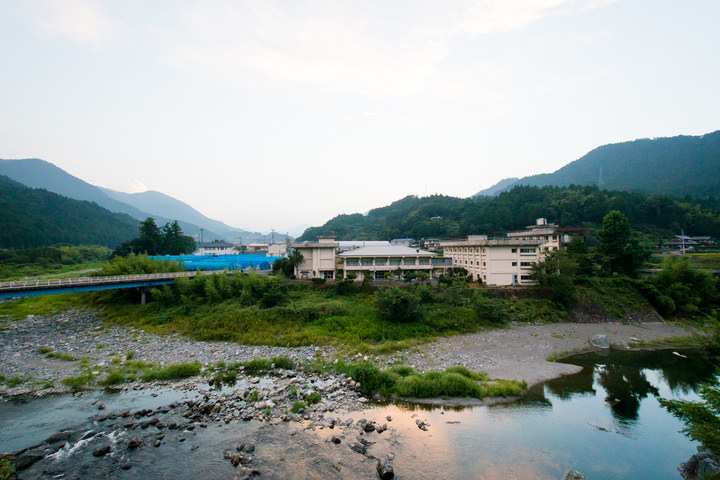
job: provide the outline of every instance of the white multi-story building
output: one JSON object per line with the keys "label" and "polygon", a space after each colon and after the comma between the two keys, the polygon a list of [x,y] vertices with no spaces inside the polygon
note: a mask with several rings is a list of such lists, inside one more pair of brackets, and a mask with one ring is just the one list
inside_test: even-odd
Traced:
{"label": "white multi-story building", "polygon": [[214,241],[212,242],[200,242],[197,244],[197,248],[193,255],[225,255],[236,254],[238,253],[234,248],[233,244],[221,241]]}
{"label": "white multi-story building", "polygon": [[296,269],[295,275],[299,278],[316,278],[333,279],[337,276],[341,278],[352,272],[356,274],[358,281],[368,275],[375,279],[385,279],[387,273],[400,270],[425,271],[432,275],[441,273],[451,266],[450,260],[439,256],[435,253],[403,246],[392,246],[389,242],[379,241],[346,241],[338,242],[332,237],[324,237],[320,236],[317,242],[308,242],[291,245],[293,249],[299,251],[303,256],[303,261]]}
{"label": "white multi-story building", "polygon": [[472,235],[463,240],[440,242],[445,258],[452,258],[452,266],[465,268],[475,281],[479,279],[489,285],[526,285],[535,283],[531,280],[532,265],[542,260],[547,252],[561,248],[571,241],[574,231],[579,232],[584,229],[560,229],[557,225],[547,223],[547,219],[539,218],[534,225],[528,226],[526,230],[509,232],[505,238],[490,239],[485,235]]}

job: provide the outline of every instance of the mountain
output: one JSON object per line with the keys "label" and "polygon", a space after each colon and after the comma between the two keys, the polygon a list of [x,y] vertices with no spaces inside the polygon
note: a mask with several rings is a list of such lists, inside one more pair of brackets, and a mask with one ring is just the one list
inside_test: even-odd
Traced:
{"label": "mountain", "polygon": [[471,197],[486,196],[493,196],[498,194],[503,191],[508,187],[516,183],[520,179],[517,177],[512,177],[501,180],[494,185],[486,189],[482,190]]}
{"label": "mountain", "polygon": [[245,230],[228,226],[221,222],[210,219],[188,205],[174,198],[158,192],[147,192],[132,194],[123,193],[97,187],[71,175],[53,164],[40,159],[0,160],[0,173],[22,184],[32,188],[41,188],[73,199],[93,202],[113,212],[126,213],[139,221],[152,216],[159,225],[177,220],[184,233],[194,237],[199,236],[203,228],[203,239],[207,241],[218,239],[236,242],[240,241],[247,243],[264,239],[262,234],[249,232]]}
{"label": "mountain", "polygon": [[0,248],[24,248],[53,245],[58,243],[103,245],[112,248],[135,237],[138,231],[138,222],[127,214],[114,213],[91,202],[71,199],[43,189],[30,188],[0,174]]}
{"label": "mountain", "polygon": [[317,236],[334,234],[338,240],[389,240],[395,238],[449,238],[480,234],[496,236],[534,224],[537,218],[544,218],[563,227],[596,227],[601,224],[604,216],[612,210],[622,211],[637,231],[651,235],[657,239],[676,234],[684,230],[687,235],[696,236],[703,235],[720,236],[720,199],[698,199],[693,201],[667,196],[634,192],[603,190],[596,186],[536,187],[521,185],[495,196],[482,196],[474,198],[460,198],[436,195],[420,198],[410,195],[387,206],[371,210],[365,216],[359,213],[334,217],[323,226],[308,228],[297,241],[314,241]]}
{"label": "mountain", "polygon": [[[700,136],[679,136],[667,138],[643,139],[598,147],[577,160],[552,173],[524,177],[500,189],[506,191],[517,185],[539,186],[596,185],[604,189],[643,192],[677,196],[689,196],[697,198],[720,196],[720,130]],[[488,190],[496,190],[497,185]]]}
{"label": "mountain", "polygon": [[[236,242],[241,238],[253,235],[248,231],[231,227],[219,221],[208,218],[187,204],[163,193],[155,191],[148,191],[137,193],[126,193],[104,188],[99,188],[110,198],[131,206],[141,211],[150,212],[165,218],[180,219],[187,223],[202,227],[206,231],[213,232],[227,241]],[[205,240],[212,240],[204,231],[203,235]],[[195,235],[195,231],[187,234]]]}

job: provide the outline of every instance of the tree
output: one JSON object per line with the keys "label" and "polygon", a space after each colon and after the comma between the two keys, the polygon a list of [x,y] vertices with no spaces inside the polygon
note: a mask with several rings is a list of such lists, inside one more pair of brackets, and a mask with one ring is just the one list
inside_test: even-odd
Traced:
{"label": "tree", "polygon": [[140,251],[135,253],[143,252],[149,255],[155,255],[160,250],[161,244],[161,238],[162,236],[160,230],[152,217],[148,217],[140,223],[139,230],[139,236],[136,244]]}
{"label": "tree", "polygon": [[642,246],[637,239],[633,237],[631,226],[626,216],[617,210],[613,210],[604,217],[601,229],[598,233],[599,243],[597,248],[598,260],[604,274],[609,275],[616,273],[632,276],[636,275],[637,269],[650,257],[650,251]]}
{"label": "tree", "polygon": [[404,288],[392,287],[379,290],[375,295],[377,312],[382,319],[393,322],[410,322],[422,319],[422,307],[420,303],[420,299],[413,293]]}
{"label": "tree", "polygon": [[291,266],[293,270],[293,274],[297,270],[304,260],[304,256],[302,254],[298,249],[294,249],[288,257],[288,261]]}
{"label": "tree", "polygon": [[417,271],[415,274],[415,278],[420,281],[421,285],[424,285],[424,281],[428,280],[430,278],[430,274],[424,271]]}
{"label": "tree", "polygon": [[686,426],[683,431],[687,436],[701,443],[715,454],[720,454],[720,386],[716,384],[712,385],[706,384],[699,387],[698,393],[702,400],[698,402],[678,400],[659,399],[660,404],[668,410],[671,414],[685,422]]}
{"label": "tree", "polygon": [[551,300],[567,307],[571,306],[577,301],[574,283],[576,272],[578,267],[577,263],[567,251],[559,250],[555,250],[546,255],[543,261],[533,264],[531,277],[536,283],[536,288],[545,293]]}

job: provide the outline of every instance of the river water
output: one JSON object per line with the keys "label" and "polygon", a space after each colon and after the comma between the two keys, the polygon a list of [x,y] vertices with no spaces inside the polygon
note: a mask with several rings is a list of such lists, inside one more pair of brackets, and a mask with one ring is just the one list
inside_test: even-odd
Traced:
{"label": "river water", "polygon": [[[582,372],[533,387],[525,399],[515,403],[469,408],[430,407],[402,404],[373,406],[365,411],[336,416],[387,423],[389,431],[361,434],[359,428],[306,428],[311,425],[285,422],[274,425],[257,421],[209,422],[206,427],[189,429],[125,428],[127,417],[110,422],[91,421],[100,402],[106,404],[105,412],[135,411],[169,405],[196,397],[197,393],[169,389],[111,394],[100,392],[87,393],[78,398],[64,395],[18,403],[0,404],[0,453],[33,446],[54,433],[68,428],[76,432],[64,448],[19,473],[21,478],[193,478],[214,479],[232,478],[239,473],[222,454],[240,442],[255,445],[250,467],[258,469],[261,478],[375,478],[376,457],[393,454],[396,479],[561,479],[568,469],[580,470],[589,479],[680,479],[677,467],[696,451],[696,445],[679,432],[684,425],[661,408],[656,397],[696,399],[695,387],[713,377],[713,371],[694,351],[685,351],[686,359],[665,350],[648,352],[613,351],[575,356],[567,361],[584,367]],[[163,423],[182,422],[183,403],[160,416]],[[103,444],[113,445],[113,451],[103,458],[93,457],[93,450]],[[146,445],[133,451],[126,448],[129,437],[140,436]],[[369,443],[365,455],[353,451],[348,445],[359,440]],[[426,431],[417,427],[418,419],[430,425]],[[342,441],[338,444],[329,441],[334,434]],[[150,446],[156,438],[161,440],[159,448]]]}

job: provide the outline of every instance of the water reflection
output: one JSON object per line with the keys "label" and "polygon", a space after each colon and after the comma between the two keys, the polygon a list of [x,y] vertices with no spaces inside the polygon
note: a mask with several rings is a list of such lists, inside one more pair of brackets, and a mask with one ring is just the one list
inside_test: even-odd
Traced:
{"label": "water reflection", "polygon": [[533,389],[529,398],[538,403],[550,406],[551,402],[546,397],[546,391],[563,400],[569,400],[576,396],[596,395],[598,385],[605,391],[605,402],[610,408],[614,418],[620,422],[629,422],[637,420],[642,400],[651,395],[655,397],[659,396],[658,386],[649,380],[647,375],[649,371],[657,372],[673,394],[689,394],[697,384],[711,380],[713,376],[713,369],[702,356],[690,349],[679,355],[671,350],[647,351],[607,351],[578,355],[568,358],[565,362],[584,367],[580,373],[549,381]]}

